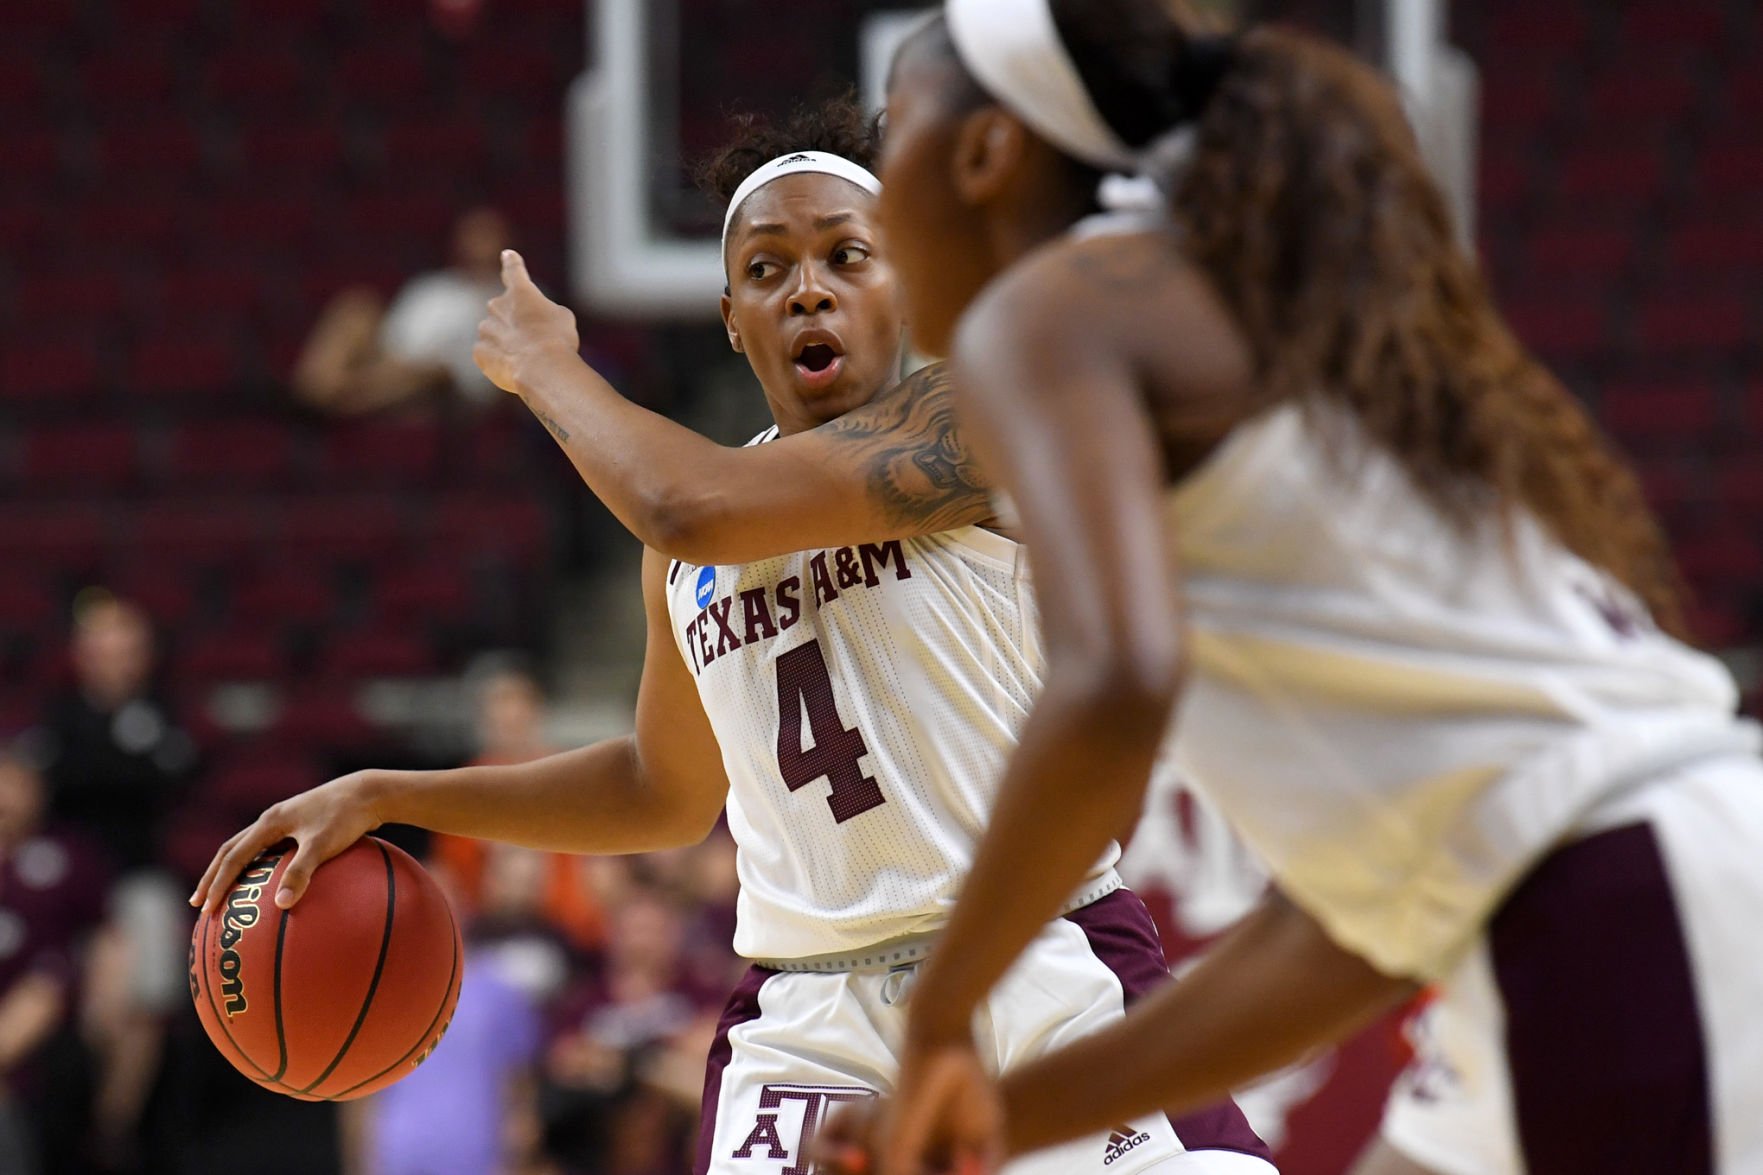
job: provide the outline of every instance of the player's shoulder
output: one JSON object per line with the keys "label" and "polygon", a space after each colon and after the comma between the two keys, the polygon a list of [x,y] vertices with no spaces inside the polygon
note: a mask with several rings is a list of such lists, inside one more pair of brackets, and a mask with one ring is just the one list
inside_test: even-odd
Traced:
{"label": "player's shoulder", "polygon": [[1130,338],[1141,321],[1147,301],[1162,301],[1166,289],[1204,282],[1182,253],[1177,235],[1170,229],[1145,227],[1123,232],[1061,236],[1031,251],[985,289],[970,308],[958,336],[957,349],[1000,346],[1067,353],[1113,351]]}

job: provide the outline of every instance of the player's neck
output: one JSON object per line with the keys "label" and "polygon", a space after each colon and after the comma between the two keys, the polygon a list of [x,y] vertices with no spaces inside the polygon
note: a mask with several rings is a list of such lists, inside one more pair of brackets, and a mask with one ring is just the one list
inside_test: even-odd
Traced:
{"label": "player's neck", "polygon": [[766,398],[780,437],[813,430],[866,404],[883,389],[879,387],[864,394],[829,398],[807,403],[794,397],[779,397],[766,390]]}

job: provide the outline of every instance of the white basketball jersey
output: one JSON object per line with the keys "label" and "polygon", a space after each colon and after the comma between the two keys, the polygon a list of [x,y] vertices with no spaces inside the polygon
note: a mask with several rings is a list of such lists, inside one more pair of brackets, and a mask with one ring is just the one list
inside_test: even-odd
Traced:
{"label": "white basketball jersey", "polygon": [[740,890],[735,948],[744,957],[782,959],[846,952],[942,927],[988,817],[1002,771],[1041,682],[1043,663],[1023,552],[1016,542],[971,526],[930,537],[799,553],[740,566],[670,565],[666,597],[676,638],[721,748],[729,781],[728,820],[738,851]]}
{"label": "white basketball jersey", "polygon": [[1346,456],[1332,463],[1304,410],[1288,403],[1239,426],[1205,464],[1170,492],[1170,509],[1191,614],[1194,672],[1171,747],[1185,776],[1207,791],[1270,866],[1282,886],[1346,946],[1392,973],[1440,977],[1471,944],[1482,921],[1532,863],[1589,819],[1598,804],[1675,766],[1701,758],[1757,751],[1757,730],[1736,718],[1736,688],[1721,664],[1659,633],[1630,593],[1553,541],[1533,518],[1519,517],[1508,536],[1491,520],[1472,536],[1456,532],[1420,495],[1395,459],[1344,424]]}

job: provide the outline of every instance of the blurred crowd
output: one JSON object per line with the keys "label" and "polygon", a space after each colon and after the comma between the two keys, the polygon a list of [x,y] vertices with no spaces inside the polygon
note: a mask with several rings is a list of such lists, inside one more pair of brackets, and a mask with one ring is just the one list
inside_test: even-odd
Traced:
{"label": "blurred crowd", "polygon": [[[166,847],[181,810],[200,795],[202,748],[171,700],[149,616],[128,601],[92,591],[77,606],[69,640],[69,684],[0,755],[0,1174],[234,1171],[245,1154],[255,1171],[381,1175],[517,1172],[523,1175],[670,1175],[688,1167],[705,1055],[737,966],[730,950],[735,892],[733,844],[721,830],[696,848],[635,858],[570,857],[392,828],[386,834],[421,854],[455,902],[467,940],[466,974],[458,1010],[441,1048],[406,1081],[359,1103],[314,1106],[267,1094],[231,1070],[204,1037],[189,1005],[183,972],[192,913],[184,904],[196,862]],[[469,672],[476,762],[512,762],[547,754],[546,698],[534,673],[514,657],[495,657]]]}

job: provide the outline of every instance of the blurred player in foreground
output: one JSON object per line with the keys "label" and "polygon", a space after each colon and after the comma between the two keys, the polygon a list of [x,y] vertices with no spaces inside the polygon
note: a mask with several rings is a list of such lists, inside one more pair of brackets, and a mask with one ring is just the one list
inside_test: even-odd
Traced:
{"label": "blurred player in foreground", "polygon": [[[691,564],[648,550],[643,575],[650,630],[634,735],[519,766],[421,774],[370,772],[343,778],[274,808],[221,848],[196,895],[206,900],[259,850],[287,836],[300,843],[281,905],[296,902],[314,867],[383,821],[576,852],[635,852],[701,841],[726,805],[741,877],[735,950],[755,964],[730,1001],[710,1054],[696,1171],[731,1173],[790,1162],[798,1169],[831,1107],[892,1088],[916,965],[943,923],[985,823],[1005,758],[1041,680],[1034,608],[1019,545],[1001,533],[952,424],[941,370],[930,369],[895,389],[904,336],[897,282],[875,245],[871,126],[858,107],[842,104],[726,155],[711,184],[728,199],[724,313],[731,345],[748,356],[777,421],[742,458],[702,466],[689,484],[728,512],[715,538],[666,543]],[[1149,915],[1111,869],[1119,850],[1105,842],[1050,911],[1024,972],[986,1004],[988,1062],[999,1069],[1120,1019],[1128,1002],[1169,978]],[[504,265],[509,287],[480,336],[479,359],[498,384],[521,393],[619,514],[642,514],[627,492],[705,441],[654,417],[638,425],[659,442],[606,445],[613,424],[585,409],[608,392],[579,360],[567,312],[545,301],[512,254]],[[1226,1098],[1176,1122],[1157,1112],[1123,1120],[1013,1168],[1013,1175],[1271,1172],[1264,1147]],[[553,347],[521,346],[516,318],[549,322]]]}
{"label": "blurred player in foreground", "polygon": [[[953,356],[969,438],[1016,503],[1037,568],[1050,666],[960,902],[915,994],[899,1103],[883,1111],[882,1175],[910,1175],[970,1154],[994,1163],[1152,1109],[1197,1104],[1343,1034],[1433,980],[1456,1037],[1441,1044],[1461,1074],[1465,1149],[1415,1156],[1464,1174],[1763,1171],[1763,951],[1763,763],[1727,672],[1677,639],[1672,560],[1631,476],[1561,386],[1520,347],[1492,305],[1389,87],[1341,50],[1277,28],[1220,40],[1186,33],[1159,0],[952,0],[894,63],[880,214],[920,345]],[[1133,814],[1178,696],[1173,753],[1268,862],[1280,890],[1186,978],[1097,1035],[993,1079],[972,1040],[975,1010],[1098,853]],[[1103,171],[1155,177],[1164,198],[1136,213],[1089,219]]]}

